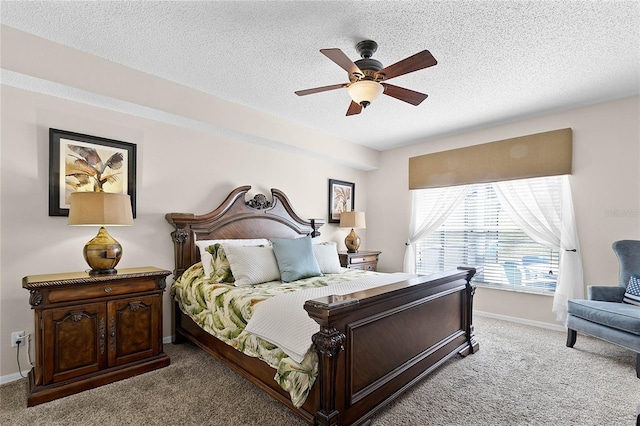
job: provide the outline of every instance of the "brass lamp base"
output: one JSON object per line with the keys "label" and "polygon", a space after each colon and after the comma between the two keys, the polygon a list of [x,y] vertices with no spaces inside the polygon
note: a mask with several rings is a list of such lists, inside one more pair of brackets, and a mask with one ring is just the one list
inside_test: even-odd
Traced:
{"label": "brass lamp base", "polygon": [[347,248],[347,252],[351,253],[355,253],[357,252],[360,245],[360,238],[355,232],[353,228],[352,228],[350,232],[346,237],[345,240],[345,244]]}
{"label": "brass lamp base", "polygon": [[89,275],[112,274],[118,273],[115,267],[121,259],[122,253],[122,247],[117,240],[110,236],[105,228],[101,227],[97,235],[84,246],[83,252],[85,260],[92,269],[89,271]]}

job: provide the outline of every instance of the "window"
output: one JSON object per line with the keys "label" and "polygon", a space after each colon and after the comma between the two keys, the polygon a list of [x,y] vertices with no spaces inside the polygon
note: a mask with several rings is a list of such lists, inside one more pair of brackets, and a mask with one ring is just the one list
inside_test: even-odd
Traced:
{"label": "window", "polygon": [[[556,286],[559,257],[558,251],[533,241],[524,231],[515,224],[501,204],[493,183],[470,184],[469,191],[462,202],[454,209],[442,225],[424,238],[416,242],[415,248],[416,274],[426,274],[453,269],[462,265],[481,267],[474,281],[480,285],[539,292],[553,292]],[[562,194],[562,179],[558,176],[528,179],[533,190],[548,191],[555,196],[548,198],[553,202],[559,202]],[[417,190],[415,201],[415,215],[417,223],[422,223],[426,218],[427,206],[435,202],[437,192],[429,189]]]}

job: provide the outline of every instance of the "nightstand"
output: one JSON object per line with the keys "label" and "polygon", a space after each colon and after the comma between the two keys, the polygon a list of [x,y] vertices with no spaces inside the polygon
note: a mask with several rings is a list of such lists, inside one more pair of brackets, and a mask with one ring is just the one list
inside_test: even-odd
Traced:
{"label": "nightstand", "polygon": [[346,251],[339,251],[339,255],[341,266],[352,269],[357,269],[373,271],[377,271],[377,264],[380,251],[359,251],[355,253],[350,253]]}
{"label": "nightstand", "polygon": [[29,374],[29,392],[27,405],[32,406],[169,365],[171,359],[163,352],[162,335],[162,297],[169,271],[153,267],[119,269],[116,275],[90,275],[86,272],[38,275],[24,277],[22,287],[30,291],[30,303],[35,315],[35,365]]}

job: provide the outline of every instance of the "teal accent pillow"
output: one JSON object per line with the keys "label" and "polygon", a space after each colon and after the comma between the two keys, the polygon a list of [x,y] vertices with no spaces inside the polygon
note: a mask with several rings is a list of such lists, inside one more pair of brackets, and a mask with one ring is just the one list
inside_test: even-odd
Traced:
{"label": "teal accent pillow", "polygon": [[314,255],[311,238],[308,236],[301,238],[293,239],[273,238],[271,241],[278,266],[282,282],[290,282],[309,277],[322,276],[318,263]]}

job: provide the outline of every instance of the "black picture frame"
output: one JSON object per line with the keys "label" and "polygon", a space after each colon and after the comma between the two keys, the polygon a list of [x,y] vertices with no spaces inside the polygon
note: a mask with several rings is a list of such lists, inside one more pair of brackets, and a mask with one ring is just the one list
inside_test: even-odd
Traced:
{"label": "black picture frame", "polygon": [[131,198],[133,218],[136,218],[136,167],[137,155],[136,144],[51,128],[49,132],[49,216],[69,216],[69,209],[66,200],[69,194],[76,191],[94,191],[97,185],[107,192],[116,192],[127,193]]}
{"label": "black picture frame", "polygon": [[329,179],[328,217],[328,223],[340,223],[340,215],[342,211],[354,211],[355,207],[355,183],[333,179]]}

